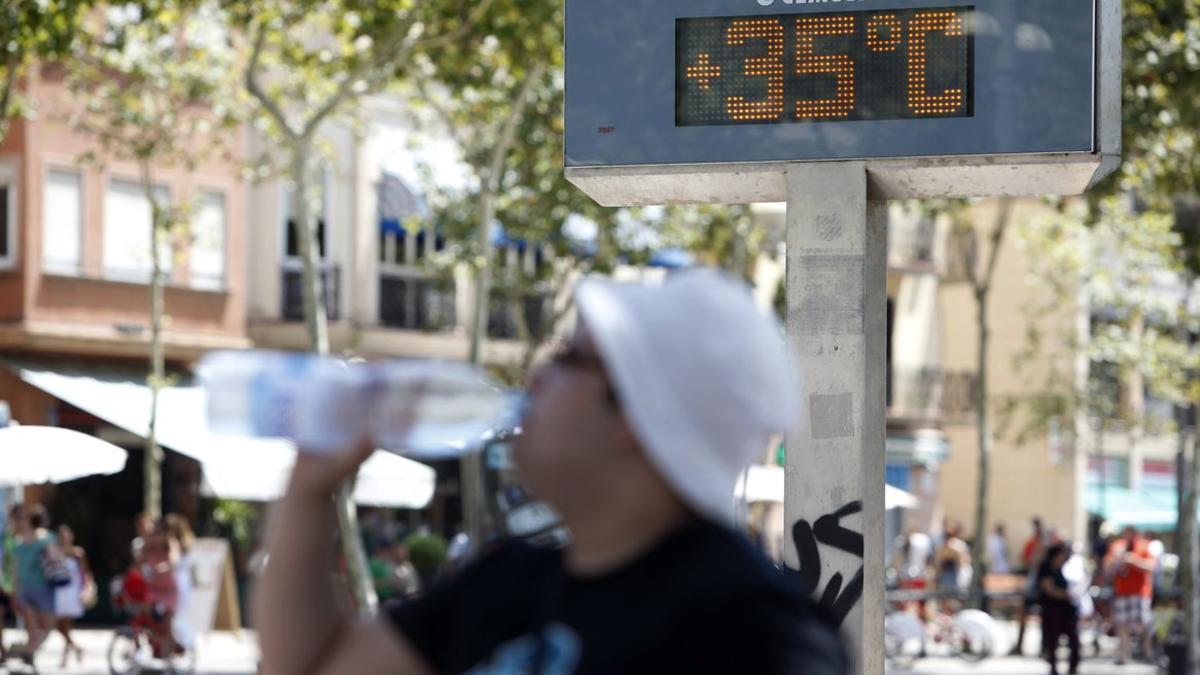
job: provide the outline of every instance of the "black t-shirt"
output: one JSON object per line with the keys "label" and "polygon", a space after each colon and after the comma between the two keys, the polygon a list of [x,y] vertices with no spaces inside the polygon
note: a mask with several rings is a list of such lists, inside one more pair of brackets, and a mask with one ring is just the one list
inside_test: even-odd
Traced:
{"label": "black t-shirt", "polygon": [[1037,581],[1038,595],[1043,606],[1052,605],[1064,609],[1073,609],[1074,605],[1071,601],[1049,596],[1042,588],[1043,579],[1049,579],[1054,587],[1067,592],[1068,584],[1062,572],[1061,568],[1055,569],[1051,567],[1050,561],[1046,561],[1039,567]]}
{"label": "black t-shirt", "polygon": [[839,675],[849,670],[836,632],[792,580],[769,564],[742,536],[712,524],[697,521],[680,528],[643,556],[622,568],[599,577],[575,578],[564,570],[562,552],[518,543],[508,544],[417,601],[390,609],[388,615],[397,627],[441,675],[468,673],[476,675],[545,675],[753,673],[757,675]]}

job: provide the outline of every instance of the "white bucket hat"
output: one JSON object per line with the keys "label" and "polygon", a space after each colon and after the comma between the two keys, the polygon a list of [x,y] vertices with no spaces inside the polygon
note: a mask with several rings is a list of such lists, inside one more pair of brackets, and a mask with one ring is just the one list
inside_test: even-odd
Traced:
{"label": "white bucket hat", "polygon": [[697,513],[722,524],[732,521],[735,485],[740,472],[762,454],[773,437],[786,431],[795,419],[799,400],[799,383],[779,322],[755,304],[748,286],[714,270],[704,268],[675,273],[661,286],[616,282],[594,276],[581,282],[576,292],[577,306],[621,403],[622,410],[654,466],[677,495]]}

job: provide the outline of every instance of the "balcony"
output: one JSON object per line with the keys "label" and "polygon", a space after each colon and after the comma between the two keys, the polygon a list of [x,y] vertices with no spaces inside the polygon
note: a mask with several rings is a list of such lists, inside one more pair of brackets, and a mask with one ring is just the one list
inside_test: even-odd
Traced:
{"label": "balcony", "polygon": [[506,289],[499,288],[493,290],[489,300],[488,327],[488,337],[499,339],[521,339],[513,309],[518,309],[523,312],[525,321],[530,335],[539,336],[551,327],[546,325],[552,314],[552,298],[548,292],[534,291],[526,293],[516,301],[521,304],[514,308],[514,300]]}
{"label": "balcony", "polygon": [[977,238],[974,230],[951,230],[946,237],[946,251],[941,267],[942,281],[955,282],[970,281],[973,272],[972,267],[977,259]]}
{"label": "balcony", "polygon": [[890,268],[918,272],[931,272],[936,270],[935,256],[937,227],[935,222],[922,214],[908,211],[898,207],[890,212],[888,224],[888,264]]}
{"label": "balcony", "polygon": [[[302,288],[302,271],[298,264],[287,264],[282,271],[282,317],[284,321],[305,321]],[[324,304],[328,320],[335,321],[340,318],[340,269],[338,265],[323,262],[318,270],[322,281]]]}
{"label": "balcony", "polygon": [[889,365],[887,395],[888,418],[931,424],[969,422],[977,409],[976,394],[976,373],[961,371],[947,371],[937,368],[911,369],[898,369]]}
{"label": "balcony", "polygon": [[420,272],[385,271],[380,276],[379,316],[381,325],[392,328],[430,332],[439,332],[453,329],[457,323],[456,300],[453,280],[437,278]]}

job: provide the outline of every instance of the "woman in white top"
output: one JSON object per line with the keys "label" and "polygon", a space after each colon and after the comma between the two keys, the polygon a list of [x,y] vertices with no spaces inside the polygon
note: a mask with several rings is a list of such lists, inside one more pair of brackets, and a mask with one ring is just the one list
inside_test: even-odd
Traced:
{"label": "woman in white top", "polygon": [[85,593],[94,593],[94,584],[84,549],[75,545],[74,534],[71,528],[64,524],[58,528],[59,547],[64,557],[64,563],[70,573],[70,583],[55,589],[55,612],[57,620],[57,628],[65,640],[65,647],[60,667],[66,668],[69,656],[73,651],[78,662],[82,662],[82,650],[73,639],[71,633],[75,620],[83,616],[85,609]]}
{"label": "woman in white top", "polygon": [[192,587],[192,557],[191,553],[195,540],[193,532],[185,519],[177,514],[169,514],[163,519],[173,547],[176,551],[178,556],[174,572],[177,591],[177,603],[172,626],[173,638],[186,649],[190,647],[194,637],[192,628],[187,621]]}

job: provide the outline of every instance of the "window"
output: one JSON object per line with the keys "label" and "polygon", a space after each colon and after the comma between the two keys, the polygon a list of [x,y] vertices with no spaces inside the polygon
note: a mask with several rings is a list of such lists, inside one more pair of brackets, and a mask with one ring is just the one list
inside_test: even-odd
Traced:
{"label": "window", "polygon": [[[149,252],[152,234],[152,209],[141,185],[135,182],[115,179],[110,182],[105,197],[104,216],[103,266],[105,276],[116,279],[143,282],[148,281],[152,264]],[[171,246],[168,235],[164,234],[158,254],[162,272],[169,275],[172,264]],[[170,198],[166,188],[158,187],[156,191],[156,198],[163,204]]]}
{"label": "window", "polygon": [[14,268],[16,259],[16,188],[11,176],[0,174],[0,270]]}
{"label": "window", "polygon": [[[328,257],[328,237],[326,225],[328,221],[328,189],[329,176],[328,171],[322,171],[321,180],[311,185],[309,189],[319,191],[319,210],[315,213],[319,254],[319,259],[323,260]],[[297,224],[293,216],[293,199],[294,191],[286,188],[283,193],[285,220],[285,258],[300,258],[300,251]]]}
{"label": "window", "polygon": [[380,261],[384,267],[420,267],[426,263],[432,254],[444,251],[447,243],[445,237],[423,228],[411,233],[402,226],[385,223],[380,232],[379,245]]}
{"label": "window", "polygon": [[442,278],[425,267],[428,255],[444,249],[446,242],[444,237],[423,229],[411,233],[396,221],[381,220],[380,239],[380,322],[385,326],[415,330],[437,331],[452,328],[456,322],[454,285],[452,279]]}
{"label": "window", "polygon": [[226,202],[224,194],[216,192],[204,192],[198,201],[192,224],[192,238],[190,252],[190,276],[192,286],[207,289],[219,289],[224,287],[225,279],[225,243],[227,223],[226,218]]}
{"label": "window", "polygon": [[1087,481],[1089,485],[1094,486],[1104,485],[1122,487],[1128,486],[1129,470],[1129,459],[1125,457],[1107,457],[1102,460],[1096,457],[1091,457],[1088,461],[1088,468]]}
{"label": "window", "polygon": [[82,233],[83,215],[81,175],[77,172],[65,170],[52,170],[48,172],[44,191],[43,206],[43,265],[47,272],[70,274],[78,274],[81,269]]}
{"label": "window", "polygon": [[1175,490],[1177,482],[1176,467],[1174,462],[1168,461],[1144,460],[1142,484],[1144,489],[1166,489]]}

